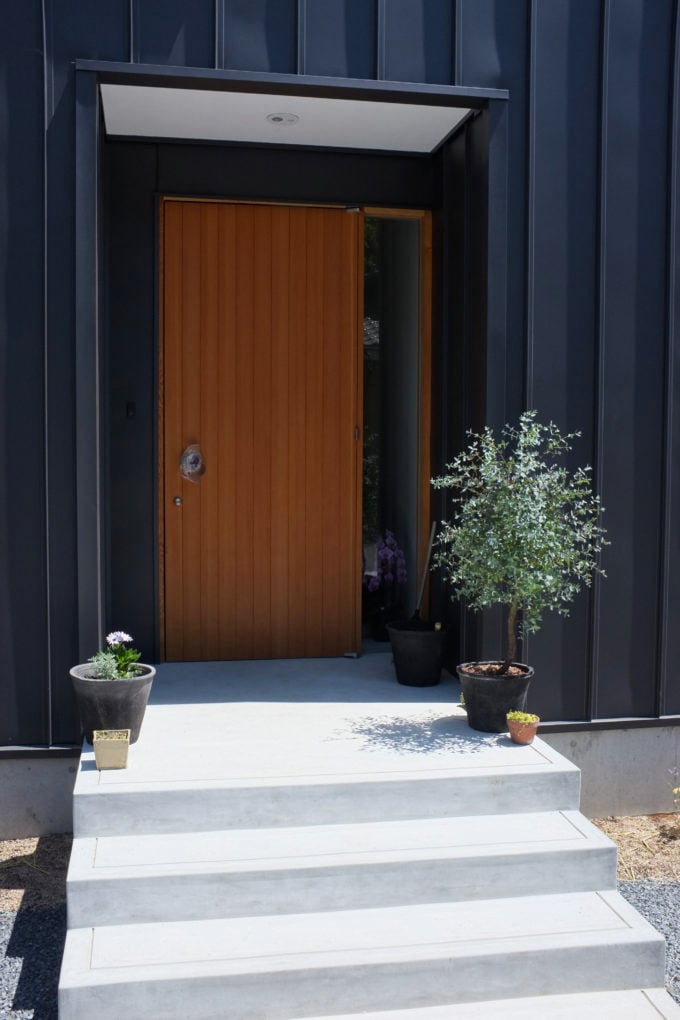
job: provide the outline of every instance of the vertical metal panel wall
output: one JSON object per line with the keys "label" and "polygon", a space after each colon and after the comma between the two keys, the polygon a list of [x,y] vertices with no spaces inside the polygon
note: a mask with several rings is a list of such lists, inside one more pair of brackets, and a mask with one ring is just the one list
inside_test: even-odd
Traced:
{"label": "vertical metal panel wall", "polygon": [[[506,355],[489,360],[486,392],[503,394],[485,413],[495,425],[531,405],[566,429],[583,431],[575,459],[593,463],[612,543],[603,560],[609,577],[579,602],[568,621],[549,619],[527,653],[543,680],[535,683],[535,705],[550,718],[576,719],[680,714],[680,683],[671,667],[680,653],[680,534],[679,211],[680,57],[678,0],[323,0],[48,0],[6,4],[0,50],[0,643],[0,744],[50,744],[75,738],[67,671],[77,649],[74,307],[74,61],[81,58],[486,86],[511,90]],[[451,173],[443,188],[461,180],[455,151],[442,165]],[[443,245],[445,266],[454,266],[462,254]],[[461,310],[449,306],[447,320],[453,329]]]}

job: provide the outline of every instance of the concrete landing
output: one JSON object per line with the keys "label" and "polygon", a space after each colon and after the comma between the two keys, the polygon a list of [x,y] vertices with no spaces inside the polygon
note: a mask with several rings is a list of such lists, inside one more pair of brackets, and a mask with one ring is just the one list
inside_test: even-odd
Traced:
{"label": "concrete landing", "polygon": [[[97,772],[92,751],[85,750],[74,795],[74,830],[79,836],[208,830],[259,825],[346,823],[374,820],[376,797],[382,798],[381,819],[412,818],[411,787],[416,783],[421,817],[475,814],[481,796],[489,813],[521,808],[523,799],[533,810],[578,809],[580,771],[541,741],[527,747],[514,746],[506,735],[480,734],[469,729],[459,703],[459,685],[449,678],[436,688],[409,688],[396,684],[388,655],[370,655],[357,660],[345,659],[237,663],[167,664],[160,667],[144,723],[143,739],[131,747],[127,770]],[[109,811],[109,797],[117,808]]]}

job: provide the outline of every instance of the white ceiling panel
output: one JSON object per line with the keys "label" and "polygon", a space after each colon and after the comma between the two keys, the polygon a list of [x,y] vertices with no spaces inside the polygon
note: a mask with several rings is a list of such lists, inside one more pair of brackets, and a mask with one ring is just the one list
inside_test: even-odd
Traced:
{"label": "white ceiling panel", "polygon": [[130,85],[102,84],[101,91],[106,129],[108,135],[121,136],[278,144],[423,153],[433,152],[468,113],[467,109],[427,105],[201,90]]}

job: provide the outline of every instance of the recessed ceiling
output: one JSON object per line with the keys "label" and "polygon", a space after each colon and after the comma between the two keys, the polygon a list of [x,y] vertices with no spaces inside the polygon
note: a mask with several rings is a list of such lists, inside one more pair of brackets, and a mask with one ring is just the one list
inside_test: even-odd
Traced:
{"label": "recessed ceiling", "polygon": [[276,144],[421,153],[432,153],[468,113],[468,109],[441,106],[222,91],[199,90],[131,85],[101,84],[101,91],[107,135],[118,136]]}

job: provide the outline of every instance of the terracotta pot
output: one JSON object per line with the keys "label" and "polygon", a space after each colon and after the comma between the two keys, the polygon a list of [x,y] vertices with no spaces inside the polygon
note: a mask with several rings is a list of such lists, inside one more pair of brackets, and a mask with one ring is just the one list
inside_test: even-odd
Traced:
{"label": "terracotta pot", "polygon": [[540,723],[540,719],[535,722],[521,722],[517,720],[509,719],[507,721],[508,730],[511,738],[514,743],[522,745],[527,745],[532,743]]}

